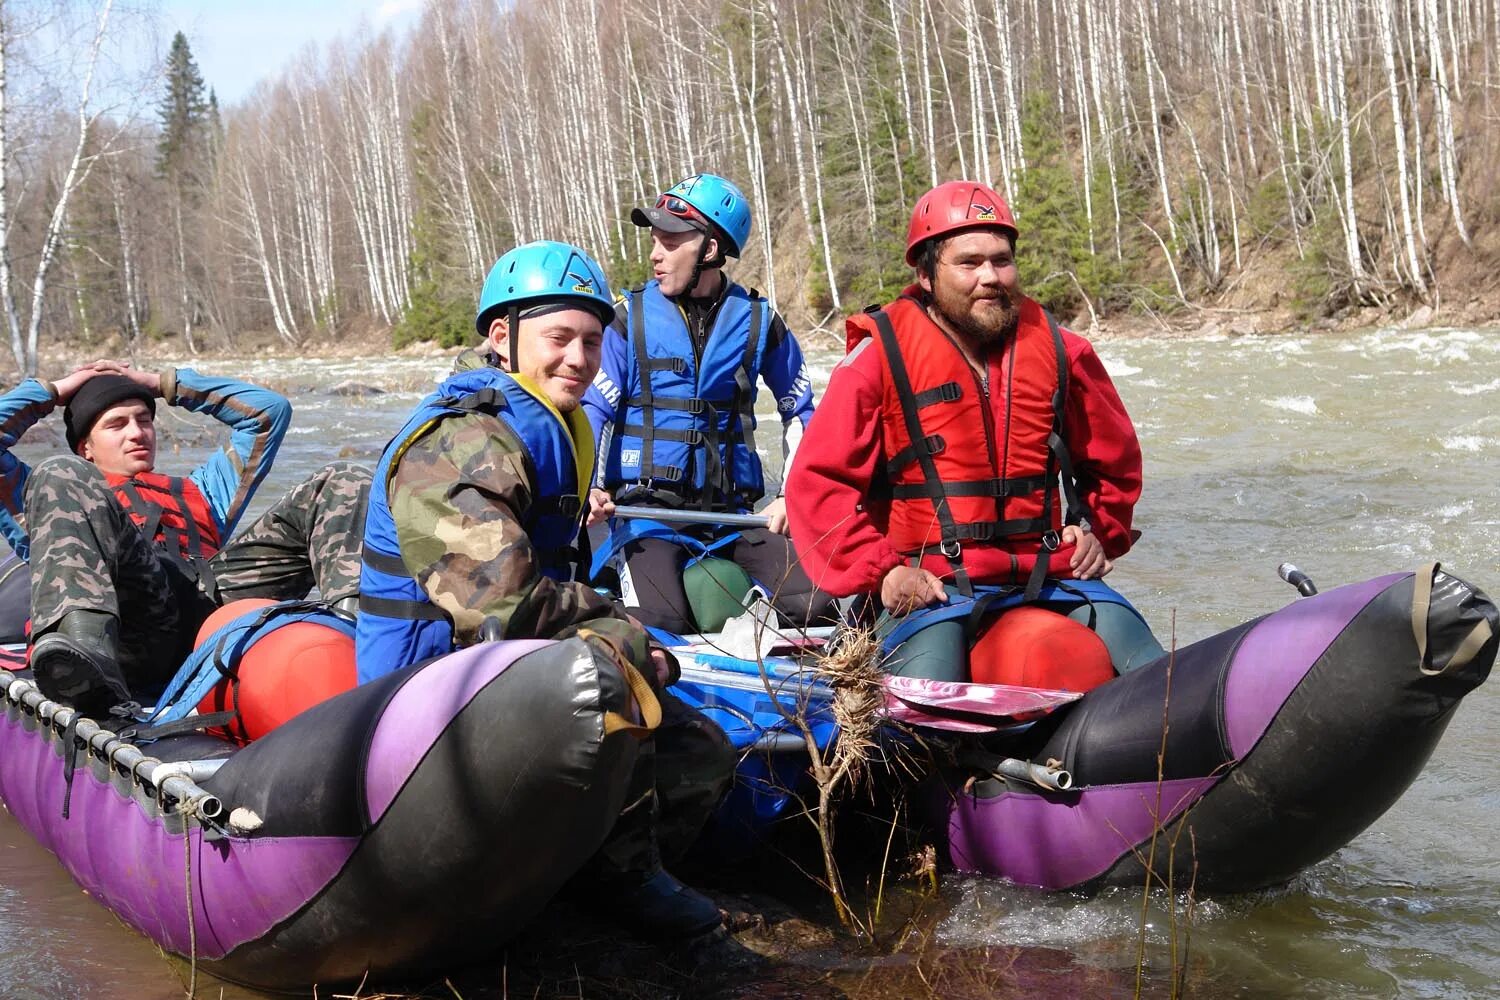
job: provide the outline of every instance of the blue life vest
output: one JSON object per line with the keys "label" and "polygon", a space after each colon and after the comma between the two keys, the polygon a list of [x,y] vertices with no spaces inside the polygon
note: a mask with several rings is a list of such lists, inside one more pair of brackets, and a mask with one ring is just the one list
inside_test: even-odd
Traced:
{"label": "blue life vest", "polygon": [[629,368],[624,389],[627,393],[603,473],[606,489],[640,484],[713,509],[746,510],[764,494],[763,472],[754,441],[756,385],[764,362],[772,312],[765,299],[732,282],[728,284],[700,358],[681,309],[661,293],[656,280],[629,292]]}
{"label": "blue life vest", "polygon": [[578,557],[572,545],[577,537],[594,460],[591,427],[580,409],[563,415],[530,380],[490,367],[453,374],[422,402],[385,449],[375,472],[366,518],[360,585],[360,613],[356,633],[357,674],[361,683],[453,649],[451,617],[433,603],[402,562],[395,522],[388,503],[390,483],[397,465],[409,446],[445,418],[483,412],[504,421],[521,439],[534,475],[532,505],[519,514],[544,575],[557,579],[571,579]]}

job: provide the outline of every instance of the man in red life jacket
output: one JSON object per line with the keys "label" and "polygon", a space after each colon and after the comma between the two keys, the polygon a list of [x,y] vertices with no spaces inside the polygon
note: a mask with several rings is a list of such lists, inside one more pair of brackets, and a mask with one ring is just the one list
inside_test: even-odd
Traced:
{"label": "man in red life jacket", "polygon": [[1047,578],[1091,579],[1105,575],[1132,544],[1131,516],[1141,490],[1141,452],[1133,425],[1100,360],[1087,340],[1057,326],[1047,311],[1021,292],[1015,256],[1017,231],[1012,214],[998,192],[975,182],[948,182],[926,193],[914,207],[905,258],[916,270],[916,281],[887,306],[847,319],[848,355],[834,371],[786,482],[792,536],[813,583],[834,594],[877,593],[887,612],[901,614],[949,599],[945,584],[964,594],[976,585],[1012,584],[1036,594]]}
{"label": "man in red life jacket", "polygon": [[[32,565],[32,669],[42,692],[99,718],[118,702],[157,694],[190,649],[198,625],[220,602],[245,597],[301,598],[316,584],[328,602],[351,601],[357,593],[360,531],[370,473],[344,462],[328,466],[297,487],[235,540],[227,541],[268,471],[290,422],[291,406],[283,396],[260,387],[176,368],[158,374],[103,360],[79,369],[52,384],[30,379],[0,398],[0,533]],[[231,441],[186,478],[156,473],[156,399],[213,417],[231,428]],[[66,439],[72,456],[48,458],[33,470],[10,451],[21,433],[60,404],[65,406]]]}

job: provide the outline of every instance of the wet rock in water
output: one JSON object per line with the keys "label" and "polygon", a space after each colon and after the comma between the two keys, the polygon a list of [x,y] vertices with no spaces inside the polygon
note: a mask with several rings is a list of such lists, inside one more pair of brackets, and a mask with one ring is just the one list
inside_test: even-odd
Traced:
{"label": "wet rock in water", "polygon": [[331,386],[326,390],[329,394],[342,397],[351,397],[358,398],[385,394],[385,390],[369,384],[350,379]]}
{"label": "wet rock in water", "polygon": [[1431,306],[1424,304],[1412,312],[1400,325],[1405,329],[1418,329],[1431,326],[1435,313]]}

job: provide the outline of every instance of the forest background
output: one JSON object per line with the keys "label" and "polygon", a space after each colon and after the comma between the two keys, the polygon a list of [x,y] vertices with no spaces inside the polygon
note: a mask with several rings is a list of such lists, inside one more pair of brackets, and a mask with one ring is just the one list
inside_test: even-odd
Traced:
{"label": "forest background", "polygon": [[429,0],[411,32],[356,35],[305,54],[231,107],[220,108],[179,33],[164,65],[132,78],[111,61],[112,38],[146,15],[105,1],[0,2],[0,310],[17,370],[34,374],[41,351],[69,356],[258,349],[383,351],[413,342],[470,340],[475,292],[494,257],[519,241],[554,237],[588,247],[621,287],[647,276],[648,236],[628,223],[629,210],[684,176],[705,169],[734,178],[750,197],[756,226],[735,277],[768,293],[799,331],[837,331],[841,314],[893,296],[910,278],[901,256],[909,206],[924,189],[949,178],[980,178],[1008,193],[1019,227],[1023,285],[1076,329],[1219,329],[1233,333],[1399,322],[1485,324],[1500,316],[1496,101],[1500,75],[1500,0],[531,0]]}

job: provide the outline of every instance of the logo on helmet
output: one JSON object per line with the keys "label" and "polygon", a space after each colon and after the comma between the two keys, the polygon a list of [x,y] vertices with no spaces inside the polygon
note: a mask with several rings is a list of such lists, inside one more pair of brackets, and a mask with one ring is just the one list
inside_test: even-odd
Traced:
{"label": "logo on helmet", "polygon": [[572,289],[575,293],[592,294],[596,293],[592,279],[586,276],[581,276],[575,273],[569,272],[568,277],[572,278],[575,282]]}
{"label": "logo on helmet", "polygon": [[975,221],[984,222],[991,222],[998,221],[994,206],[988,206],[975,203],[970,206],[976,213],[974,217]]}

